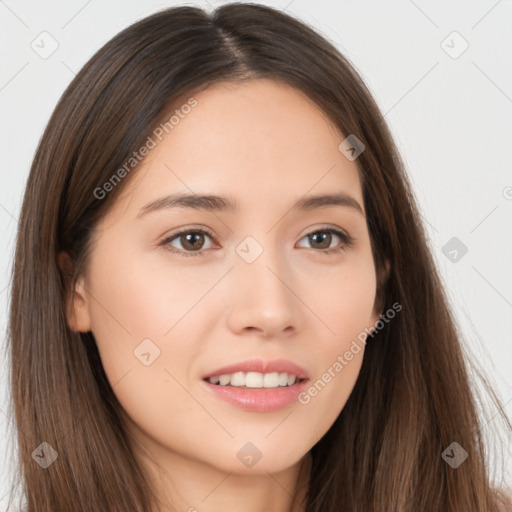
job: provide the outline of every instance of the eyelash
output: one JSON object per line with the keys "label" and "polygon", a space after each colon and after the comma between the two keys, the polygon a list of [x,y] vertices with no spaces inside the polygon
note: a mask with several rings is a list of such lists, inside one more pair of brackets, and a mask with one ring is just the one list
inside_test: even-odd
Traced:
{"label": "eyelash", "polygon": [[[202,256],[205,254],[205,250],[193,251],[186,251],[178,250],[169,245],[170,242],[183,235],[194,233],[200,233],[208,236],[214,240],[214,236],[208,231],[203,229],[187,229],[174,234],[170,237],[168,237],[161,241],[158,245],[163,247],[170,252],[181,256],[182,257],[189,257]],[[354,240],[351,236],[333,228],[326,228],[328,227],[319,229],[307,234],[302,238],[318,233],[329,233],[337,235],[343,242],[342,246],[332,249],[321,249],[314,252],[320,252],[327,255],[335,255],[352,247]]]}

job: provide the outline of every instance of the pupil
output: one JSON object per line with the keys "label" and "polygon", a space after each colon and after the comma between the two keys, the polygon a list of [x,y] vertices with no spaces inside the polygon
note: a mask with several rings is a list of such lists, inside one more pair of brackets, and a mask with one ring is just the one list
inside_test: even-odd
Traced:
{"label": "pupil", "polygon": [[[196,234],[189,234],[185,235],[185,239],[188,241],[186,243],[192,246],[192,250],[193,249],[198,247],[193,247],[194,243],[194,238],[197,237],[199,238],[203,236],[202,234],[198,233]],[[192,238],[192,242],[190,242],[189,238]]]}
{"label": "pupil", "polygon": [[[325,240],[332,234],[328,233],[325,233],[317,233],[310,236],[315,237],[319,237],[321,238],[320,242],[325,242]],[[329,239],[327,245],[324,244],[322,248],[328,248],[330,244],[330,240]]]}

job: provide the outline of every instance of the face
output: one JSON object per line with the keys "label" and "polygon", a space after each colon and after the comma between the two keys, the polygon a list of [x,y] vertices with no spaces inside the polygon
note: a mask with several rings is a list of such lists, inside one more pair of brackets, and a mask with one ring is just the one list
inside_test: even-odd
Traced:
{"label": "face", "polygon": [[[151,151],[141,166],[134,171],[117,202],[97,227],[88,268],[73,294],[74,316],[69,320],[75,330],[93,331],[107,377],[129,418],[128,428],[155,453],[183,457],[233,473],[277,472],[297,463],[328,430],[345,405],[358,376],[365,348],[360,335],[375,324],[381,312],[375,310],[376,278],[356,161],[349,161],[338,147],[345,138],[311,102],[295,89],[267,80],[256,80],[239,85],[220,83],[195,95],[197,103]],[[195,195],[196,208],[185,201],[160,200],[179,194]],[[338,201],[308,202],[312,197],[339,194]],[[220,196],[223,200],[197,201],[201,195]]]}

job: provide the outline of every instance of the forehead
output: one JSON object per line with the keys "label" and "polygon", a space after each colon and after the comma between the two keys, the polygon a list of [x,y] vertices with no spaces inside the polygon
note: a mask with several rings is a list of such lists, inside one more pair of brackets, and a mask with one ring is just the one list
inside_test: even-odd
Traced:
{"label": "forehead", "polygon": [[[313,101],[295,88],[272,80],[260,79],[237,84],[227,82],[217,84],[192,95],[196,106],[183,110],[169,130],[159,139],[153,136],[155,144],[126,187],[133,208],[140,208],[147,202],[164,194],[177,192],[204,193],[235,197],[241,206],[246,202],[259,201],[261,205],[273,202],[287,203],[310,192],[315,194],[345,191],[362,202],[362,195],[357,164],[347,159],[337,148],[345,137]],[[182,96],[173,108],[179,110],[191,97]]]}
{"label": "forehead", "polygon": [[[255,156],[260,163],[267,154],[273,158],[280,156],[289,161],[307,156],[316,157],[318,152],[333,144],[335,150],[342,134],[315,103],[299,90],[283,83],[268,79],[257,79],[238,84],[226,82],[214,85],[194,95],[197,105],[187,114],[183,116],[166,139],[168,149],[174,146],[174,150],[182,149],[184,153],[193,148],[194,152],[188,152],[189,156],[195,158],[208,151],[208,157],[223,158],[217,148],[224,150],[232,157],[238,156],[246,166],[251,164],[250,158]],[[187,98],[183,97],[181,102],[176,102],[176,107],[185,102]]]}

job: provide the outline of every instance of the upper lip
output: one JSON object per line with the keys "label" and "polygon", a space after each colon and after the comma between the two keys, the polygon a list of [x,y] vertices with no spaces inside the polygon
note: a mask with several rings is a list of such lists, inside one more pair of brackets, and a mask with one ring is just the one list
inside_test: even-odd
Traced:
{"label": "upper lip", "polygon": [[249,372],[270,373],[275,372],[282,373],[286,373],[290,375],[294,375],[300,379],[308,379],[308,375],[306,370],[292,361],[281,359],[276,359],[267,361],[259,359],[253,359],[240,362],[219,368],[209,373],[202,378],[206,379],[210,377],[239,372]]}

